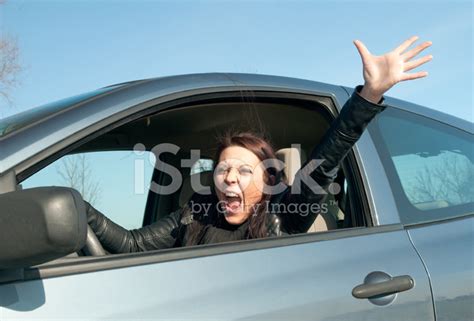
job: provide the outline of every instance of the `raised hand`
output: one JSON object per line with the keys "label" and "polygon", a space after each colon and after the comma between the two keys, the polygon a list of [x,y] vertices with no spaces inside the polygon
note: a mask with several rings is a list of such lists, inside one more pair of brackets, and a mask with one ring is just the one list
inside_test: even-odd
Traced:
{"label": "raised hand", "polygon": [[413,36],[392,51],[380,56],[372,55],[363,43],[356,39],[354,43],[362,59],[363,67],[363,75],[365,83],[363,88],[360,94],[366,99],[376,103],[382,98],[383,94],[396,84],[402,81],[425,77],[429,74],[425,71],[410,73],[407,72],[431,60],[433,55],[429,55],[413,60],[416,56],[431,45],[431,41],[425,41],[412,49],[407,50],[419,37]]}

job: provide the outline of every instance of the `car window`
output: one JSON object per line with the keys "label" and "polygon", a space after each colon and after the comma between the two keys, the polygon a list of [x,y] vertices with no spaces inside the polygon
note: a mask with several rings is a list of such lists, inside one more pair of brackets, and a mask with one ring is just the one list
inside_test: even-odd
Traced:
{"label": "car window", "polygon": [[200,159],[194,163],[190,170],[190,175],[195,174],[203,172],[212,171],[213,169],[213,160],[209,159]]}
{"label": "car window", "polygon": [[474,199],[474,186],[472,182],[474,178],[474,152],[473,135],[455,128],[427,118],[398,110],[389,109],[381,115],[371,128],[378,152],[381,157],[393,191],[402,221],[406,223],[410,223],[456,216],[472,212]]}
{"label": "car window", "polygon": [[147,195],[153,170],[155,158],[152,153],[144,151],[108,151],[104,152],[95,152],[81,153],[64,156],[22,182],[22,188],[29,188],[43,186],[61,186],[72,187],[79,191],[85,200],[92,204],[95,208],[104,213],[115,222],[127,229],[137,228],[142,226]]}

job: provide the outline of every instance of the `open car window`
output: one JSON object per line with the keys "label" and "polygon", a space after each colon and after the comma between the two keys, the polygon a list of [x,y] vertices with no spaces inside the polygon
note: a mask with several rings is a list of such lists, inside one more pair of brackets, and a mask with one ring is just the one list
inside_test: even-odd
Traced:
{"label": "open car window", "polygon": [[79,191],[84,199],[115,222],[127,229],[132,229],[142,227],[147,195],[155,160],[154,155],[147,151],[117,151],[107,151],[85,152],[64,156],[22,182],[22,188],[28,188],[46,186],[58,186],[71,187]]}
{"label": "open car window", "polygon": [[[23,188],[57,185],[74,187],[96,208],[113,221],[127,229],[132,229],[151,224],[167,216],[188,202],[194,192],[191,188],[191,176],[200,176],[199,180],[203,186],[211,186],[213,163],[211,159],[215,152],[216,136],[237,123],[246,127],[238,130],[256,130],[266,133],[276,151],[287,150],[296,144],[301,149],[300,166],[305,163],[307,157],[322,138],[332,119],[326,106],[317,102],[303,103],[285,98],[273,99],[253,97],[253,103],[242,102],[240,96],[235,100],[206,100],[202,103],[193,102],[186,105],[133,119],[109,130],[105,127],[100,133],[78,145],[65,156],[46,167],[22,182]],[[357,182],[356,173],[348,174],[355,167],[345,165],[340,171],[336,182],[340,187],[337,193],[331,191],[326,203],[322,205],[322,212],[308,232],[321,232],[354,227],[371,226],[362,205],[361,182]],[[175,168],[181,185],[167,193],[160,193],[156,186],[170,186],[175,178],[170,175],[169,167]],[[78,179],[68,171],[68,167],[78,168],[84,175]],[[192,150],[199,150],[200,155],[197,161],[189,162]],[[355,162],[353,157],[344,162]],[[139,145],[142,153],[134,148]],[[298,168],[290,170],[294,174]]]}

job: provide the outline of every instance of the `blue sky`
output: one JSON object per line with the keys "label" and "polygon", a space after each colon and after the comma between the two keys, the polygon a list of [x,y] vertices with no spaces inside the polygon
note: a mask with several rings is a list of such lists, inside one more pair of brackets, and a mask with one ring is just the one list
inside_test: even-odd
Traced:
{"label": "blue sky", "polygon": [[419,2],[343,1],[122,1],[34,1],[9,0],[0,9],[0,25],[2,33],[17,38],[24,70],[20,77],[21,85],[11,93],[14,105],[8,107],[4,101],[0,101],[0,118],[55,100],[118,82],[166,75],[215,71],[242,72],[290,76],[349,86],[354,86],[362,82],[360,59],[351,41],[361,39],[373,53],[382,53],[393,48],[406,38],[415,34],[434,43],[429,52],[435,59],[425,68],[430,74],[428,78],[400,85],[390,91],[389,95],[424,105],[473,121],[472,94],[473,55],[472,26],[473,9],[471,1],[425,1]]}
{"label": "blue sky", "polygon": [[[79,1],[32,1],[10,0],[0,7],[0,33],[17,39],[24,71],[20,74],[20,85],[11,92],[12,106],[0,100],[0,118],[40,105],[108,85],[131,80],[169,75],[214,71],[268,74],[296,77],[352,87],[363,82],[360,58],[352,42],[355,38],[362,40],[373,53],[380,54],[393,49],[410,36],[417,35],[423,40],[433,40],[433,46],[427,52],[435,57],[424,69],[431,73],[427,78],[397,85],[388,95],[430,107],[468,120],[473,121],[472,90],[473,60],[473,6],[471,1],[423,1],[419,2],[345,1]],[[114,218],[128,227],[136,226],[141,222],[126,220],[127,214],[143,211],[144,197],[136,194],[131,187],[117,198],[117,184],[118,175],[132,187],[135,159],[121,154],[123,170],[111,170],[109,165],[116,155],[97,155],[90,158],[102,178],[103,201],[99,208],[108,213],[123,213]],[[61,184],[56,170],[59,164],[54,164],[26,182],[25,186]]]}

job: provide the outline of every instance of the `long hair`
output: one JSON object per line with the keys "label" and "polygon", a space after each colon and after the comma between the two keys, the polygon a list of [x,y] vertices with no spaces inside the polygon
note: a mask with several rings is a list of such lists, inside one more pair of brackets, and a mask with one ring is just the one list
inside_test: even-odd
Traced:
{"label": "long hair", "polygon": [[[242,132],[234,133],[228,132],[217,138],[217,146],[214,158],[214,170],[218,162],[220,155],[224,149],[233,146],[237,146],[242,147],[250,151],[258,157],[260,161],[268,160],[271,162],[277,158],[273,148],[267,140],[258,134],[250,132]],[[262,238],[267,236],[266,218],[266,202],[270,200],[270,194],[263,193],[261,200],[251,208],[257,209],[252,213],[248,219],[248,238],[252,239],[257,238]],[[196,245],[200,241],[205,223],[199,220],[194,220],[188,227],[186,245]],[[271,176],[278,180],[278,173],[276,163],[271,166],[266,166],[264,173],[264,182],[268,185],[272,185],[278,181],[271,181]],[[214,213],[210,215],[209,219],[214,220],[223,219],[223,214]],[[212,193],[215,193],[214,188]]]}

